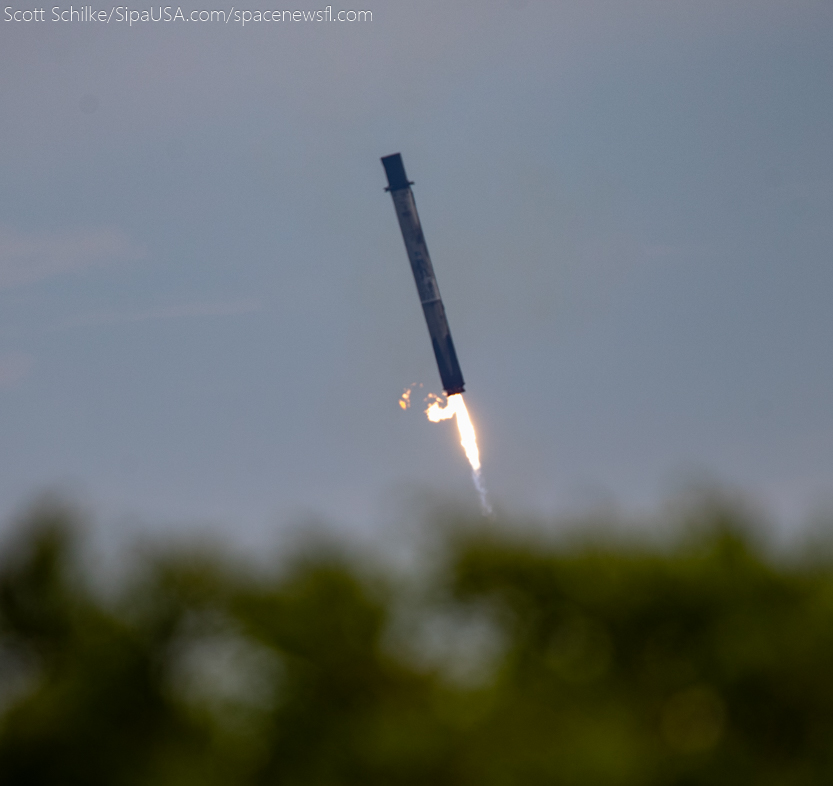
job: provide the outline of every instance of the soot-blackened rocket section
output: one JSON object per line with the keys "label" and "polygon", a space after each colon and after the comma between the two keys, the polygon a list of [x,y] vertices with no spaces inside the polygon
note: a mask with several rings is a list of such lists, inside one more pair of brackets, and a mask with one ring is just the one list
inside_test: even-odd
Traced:
{"label": "soot-blackened rocket section", "polygon": [[443,305],[430,258],[421,227],[412,191],[404,169],[400,153],[381,158],[385,169],[389,185],[387,189],[391,194],[427,324],[445,393],[451,395],[464,392],[464,381],[456,355]]}

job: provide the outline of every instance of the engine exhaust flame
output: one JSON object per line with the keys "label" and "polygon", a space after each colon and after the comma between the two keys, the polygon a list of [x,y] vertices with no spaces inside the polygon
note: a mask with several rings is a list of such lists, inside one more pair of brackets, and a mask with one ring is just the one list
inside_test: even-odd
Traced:
{"label": "engine exhaust flame", "polygon": [[426,411],[426,415],[431,422],[438,422],[456,417],[461,442],[472,469],[473,481],[479,495],[483,513],[488,516],[492,516],[492,509],[488,500],[485,485],[483,481],[479,453],[475,431],[465,404],[462,394],[455,394],[448,397],[446,405],[442,406],[440,397],[430,393],[428,400],[432,400]]}

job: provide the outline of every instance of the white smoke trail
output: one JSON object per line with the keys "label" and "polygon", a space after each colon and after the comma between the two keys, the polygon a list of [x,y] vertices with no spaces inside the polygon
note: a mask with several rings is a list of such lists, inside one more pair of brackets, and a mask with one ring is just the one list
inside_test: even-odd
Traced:
{"label": "white smoke trail", "polygon": [[485,517],[492,518],[494,514],[492,507],[488,499],[487,492],[482,475],[482,471],[479,469],[477,470],[472,470],[472,474],[473,482],[478,492],[481,505],[481,511]]}

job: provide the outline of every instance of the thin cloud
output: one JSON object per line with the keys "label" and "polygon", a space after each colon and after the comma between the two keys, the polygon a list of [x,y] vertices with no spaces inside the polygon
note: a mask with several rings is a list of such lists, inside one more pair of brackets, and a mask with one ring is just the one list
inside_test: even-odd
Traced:
{"label": "thin cloud", "polygon": [[59,235],[25,235],[8,228],[0,228],[0,289],[29,284],[92,267],[103,266],[117,259],[140,258],[144,254],[121,233],[112,229],[80,230]]}
{"label": "thin cloud", "polygon": [[32,356],[20,353],[9,353],[0,355],[0,389],[7,389],[15,387],[18,384],[28,375],[34,365],[34,359]]}
{"label": "thin cloud", "polygon": [[258,311],[262,308],[262,302],[255,299],[244,299],[231,301],[208,303],[191,303],[131,312],[122,312],[110,311],[93,313],[79,316],[62,324],[61,328],[125,324],[156,320],[176,319],[191,317],[209,317],[241,315]]}

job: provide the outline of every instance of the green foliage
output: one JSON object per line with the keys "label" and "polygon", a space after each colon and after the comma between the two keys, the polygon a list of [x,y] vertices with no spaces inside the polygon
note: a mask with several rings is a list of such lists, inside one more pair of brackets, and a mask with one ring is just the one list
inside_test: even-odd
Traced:
{"label": "green foliage", "polygon": [[[0,554],[0,782],[6,786],[220,786],[376,786],[534,786],[548,784],[593,786],[735,784],[825,784],[833,782],[833,568],[823,562],[779,564],[763,554],[736,516],[713,510],[696,536],[664,549],[605,541],[560,546],[492,531],[448,540],[448,570],[432,574],[416,614],[413,591],[369,576],[363,565],[321,550],[269,575],[198,550],[148,554],[136,574],[124,580],[116,601],[92,592],[77,532],[69,515],[56,511],[32,515]],[[430,654],[424,630],[445,620],[443,639],[455,640],[444,659]],[[454,679],[466,660],[482,664],[476,679]]]}

